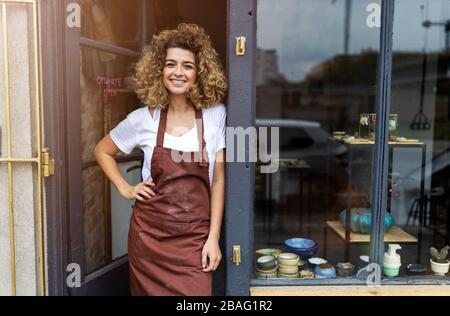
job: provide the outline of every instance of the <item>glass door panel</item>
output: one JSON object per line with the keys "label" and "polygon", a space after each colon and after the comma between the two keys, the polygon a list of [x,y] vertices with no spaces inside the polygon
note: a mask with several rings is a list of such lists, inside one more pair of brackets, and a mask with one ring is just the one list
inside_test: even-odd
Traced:
{"label": "glass door panel", "polygon": [[130,0],[126,1],[120,0],[80,0],[82,11],[82,19],[81,36],[94,40],[115,45],[135,51],[139,51],[140,45],[140,36],[141,32],[139,23],[141,14],[140,6],[141,0]]}
{"label": "glass door panel", "polygon": [[[131,71],[134,62],[133,58],[114,54],[87,47],[81,47],[82,60],[81,71],[81,116],[82,168],[84,235],[84,244],[86,273],[89,273],[109,263],[113,260],[126,254],[126,246],[129,218],[131,214],[131,202],[123,199],[106,178],[97,163],[94,156],[94,149],[97,142],[103,137],[132,111],[139,107],[139,103],[133,91],[131,84]],[[118,158],[120,168],[130,183],[138,183],[140,179],[140,154],[138,150],[125,158],[120,154]]]}

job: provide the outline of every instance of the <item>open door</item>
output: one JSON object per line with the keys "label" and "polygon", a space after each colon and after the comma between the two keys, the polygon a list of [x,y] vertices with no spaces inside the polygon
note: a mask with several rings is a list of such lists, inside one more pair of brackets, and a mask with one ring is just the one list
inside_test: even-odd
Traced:
{"label": "open door", "polygon": [[[129,295],[127,245],[129,221],[133,202],[125,200],[109,182],[95,160],[94,149],[96,143],[131,112],[141,106],[132,89],[134,63],[138,60],[141,50],[151,40],[152,35],[166,28],[171,28],[182,22],[196,23],[203,26],[210,35],[225,65],[226,63],[226,23],[227,11],[226,0],[218,1],[197,0],[189,1],[173,0],[169,1],[121,0],[73,0],[64,2],[66,16],[80,12],[82,18],[80,28],[67,19],[65,35],[65,60],[67,92],[66,117],[62,123],[66,134],[66,140],[62,146],[67,158],[65,159],[68,227],[68,239],[67,264],[73,264],[69,273],[79,268],[81,272],[81,287],[70,287],[67,294],[76,295]],[[119,154],[116,158],[122,173],[129,183],[135,184],[141,181],[141,168],[143,153],[138,148],[130,155]],[[216,287],[215,292],[220,294],[223,287],[223,277]],[[208,12],[207,17],[201,12]]]}

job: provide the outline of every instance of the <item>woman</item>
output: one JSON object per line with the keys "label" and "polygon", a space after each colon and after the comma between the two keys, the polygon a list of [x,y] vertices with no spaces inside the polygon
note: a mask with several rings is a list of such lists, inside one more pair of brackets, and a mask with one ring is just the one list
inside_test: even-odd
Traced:
{"label": "woman", "polygon": [[[224,168],[225,124],[226,113],[224,105],[220,103],[226,92],[227,84],[220,62],[208,36],[201,27],[193,24],[180,24],[176,29],[163,31],[153,38],[151,45],[147,46],[136,66],[135,87],[138,96],[147,106],[133,112],[96,145],[95,155],[102,169],[121,194],[128,199],[136,199],[130,224],[128,243],[131,295],[186,295],[199,296],[212,295],[212,271],[216,270],[222,258],[219,246],[220,231],[223,213],[225,176]],[[136,146],[144,150],[143,182],[133,186],[127,183],[120,173],[113,157],[119,150],[129,154]]]}

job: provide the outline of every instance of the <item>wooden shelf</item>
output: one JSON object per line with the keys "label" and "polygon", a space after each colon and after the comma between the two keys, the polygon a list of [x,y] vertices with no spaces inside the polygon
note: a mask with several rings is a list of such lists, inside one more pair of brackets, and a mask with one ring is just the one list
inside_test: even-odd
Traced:
{"label": "wooden shelf", "polygon": [[[423,145],[423,142],[421,142],[417,139],[407,139],[407,140],[392,142],[394,141],[388,141],[389,145]],[[363,139],[345,140],[344,138],[343,142],[352,145],[374,145],[374,141],[370,140]]]}
{"label": "wooden shelf", "polygon": [[[403,230],[400,227],[393,225],[385,235],[384,241],[390,243],[396,242],[399,243],[417,243],[418,239]],[[327,221],[326,225],[330,228],[343,240],[345,240],[345,228],[343,224],[339,221]],[[350,235],[350,243],[366,243],[370,242],[370,234],[363,234],[351,232]]]}

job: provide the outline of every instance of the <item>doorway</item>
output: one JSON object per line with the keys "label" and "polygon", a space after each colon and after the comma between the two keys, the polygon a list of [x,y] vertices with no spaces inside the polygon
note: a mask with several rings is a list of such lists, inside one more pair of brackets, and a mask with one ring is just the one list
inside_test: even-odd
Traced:
{"label": "doorway", "polygon": [[[65,26],[66,106],[59,122],[65,132],[61,136],[61,156],[65,156],[64,172],[66,179],[61,187],[53,190],[64,190],[67,196],[64,201],[66,208],[67,227],[61,229],[66,236],[61,238],[61,247],[67,247],[67,251],[63,251],[65,259],[61,260],[62,270],[60,280],[65,286],[56,286],[53,295],[129,295],[128,274],[127,240],[132,201],[126,201],[108,181],[95,160],[94,153],[95,144],[131,112],[141,106],[133,91],[132,84],[133,68],[144,46],[150,42],[153,34],[167,28],[174,28],[179,22],[195,23],[203,26],[210,36],[224,64],[227,59],[227,1],[192,0],[188,2],[179,0],[166,1],[124,0],[80,0],[65,2],[62,12],[67,15],[66,9],[69,5],[78,4],[82,18],[80,28]],[[143,153],[137,149],[128,155],[120,154],[116,157],[121,172],[130,184],[140,182]],[[72,263],[78,265],[81,272],[81,287],[68,288],[65,283],[66,266]],[[221,294],[224,290],[224,271],[217,271],[216,283],[213,294]],[[52,138],[55,129],[50,127],[46,133]]]}

